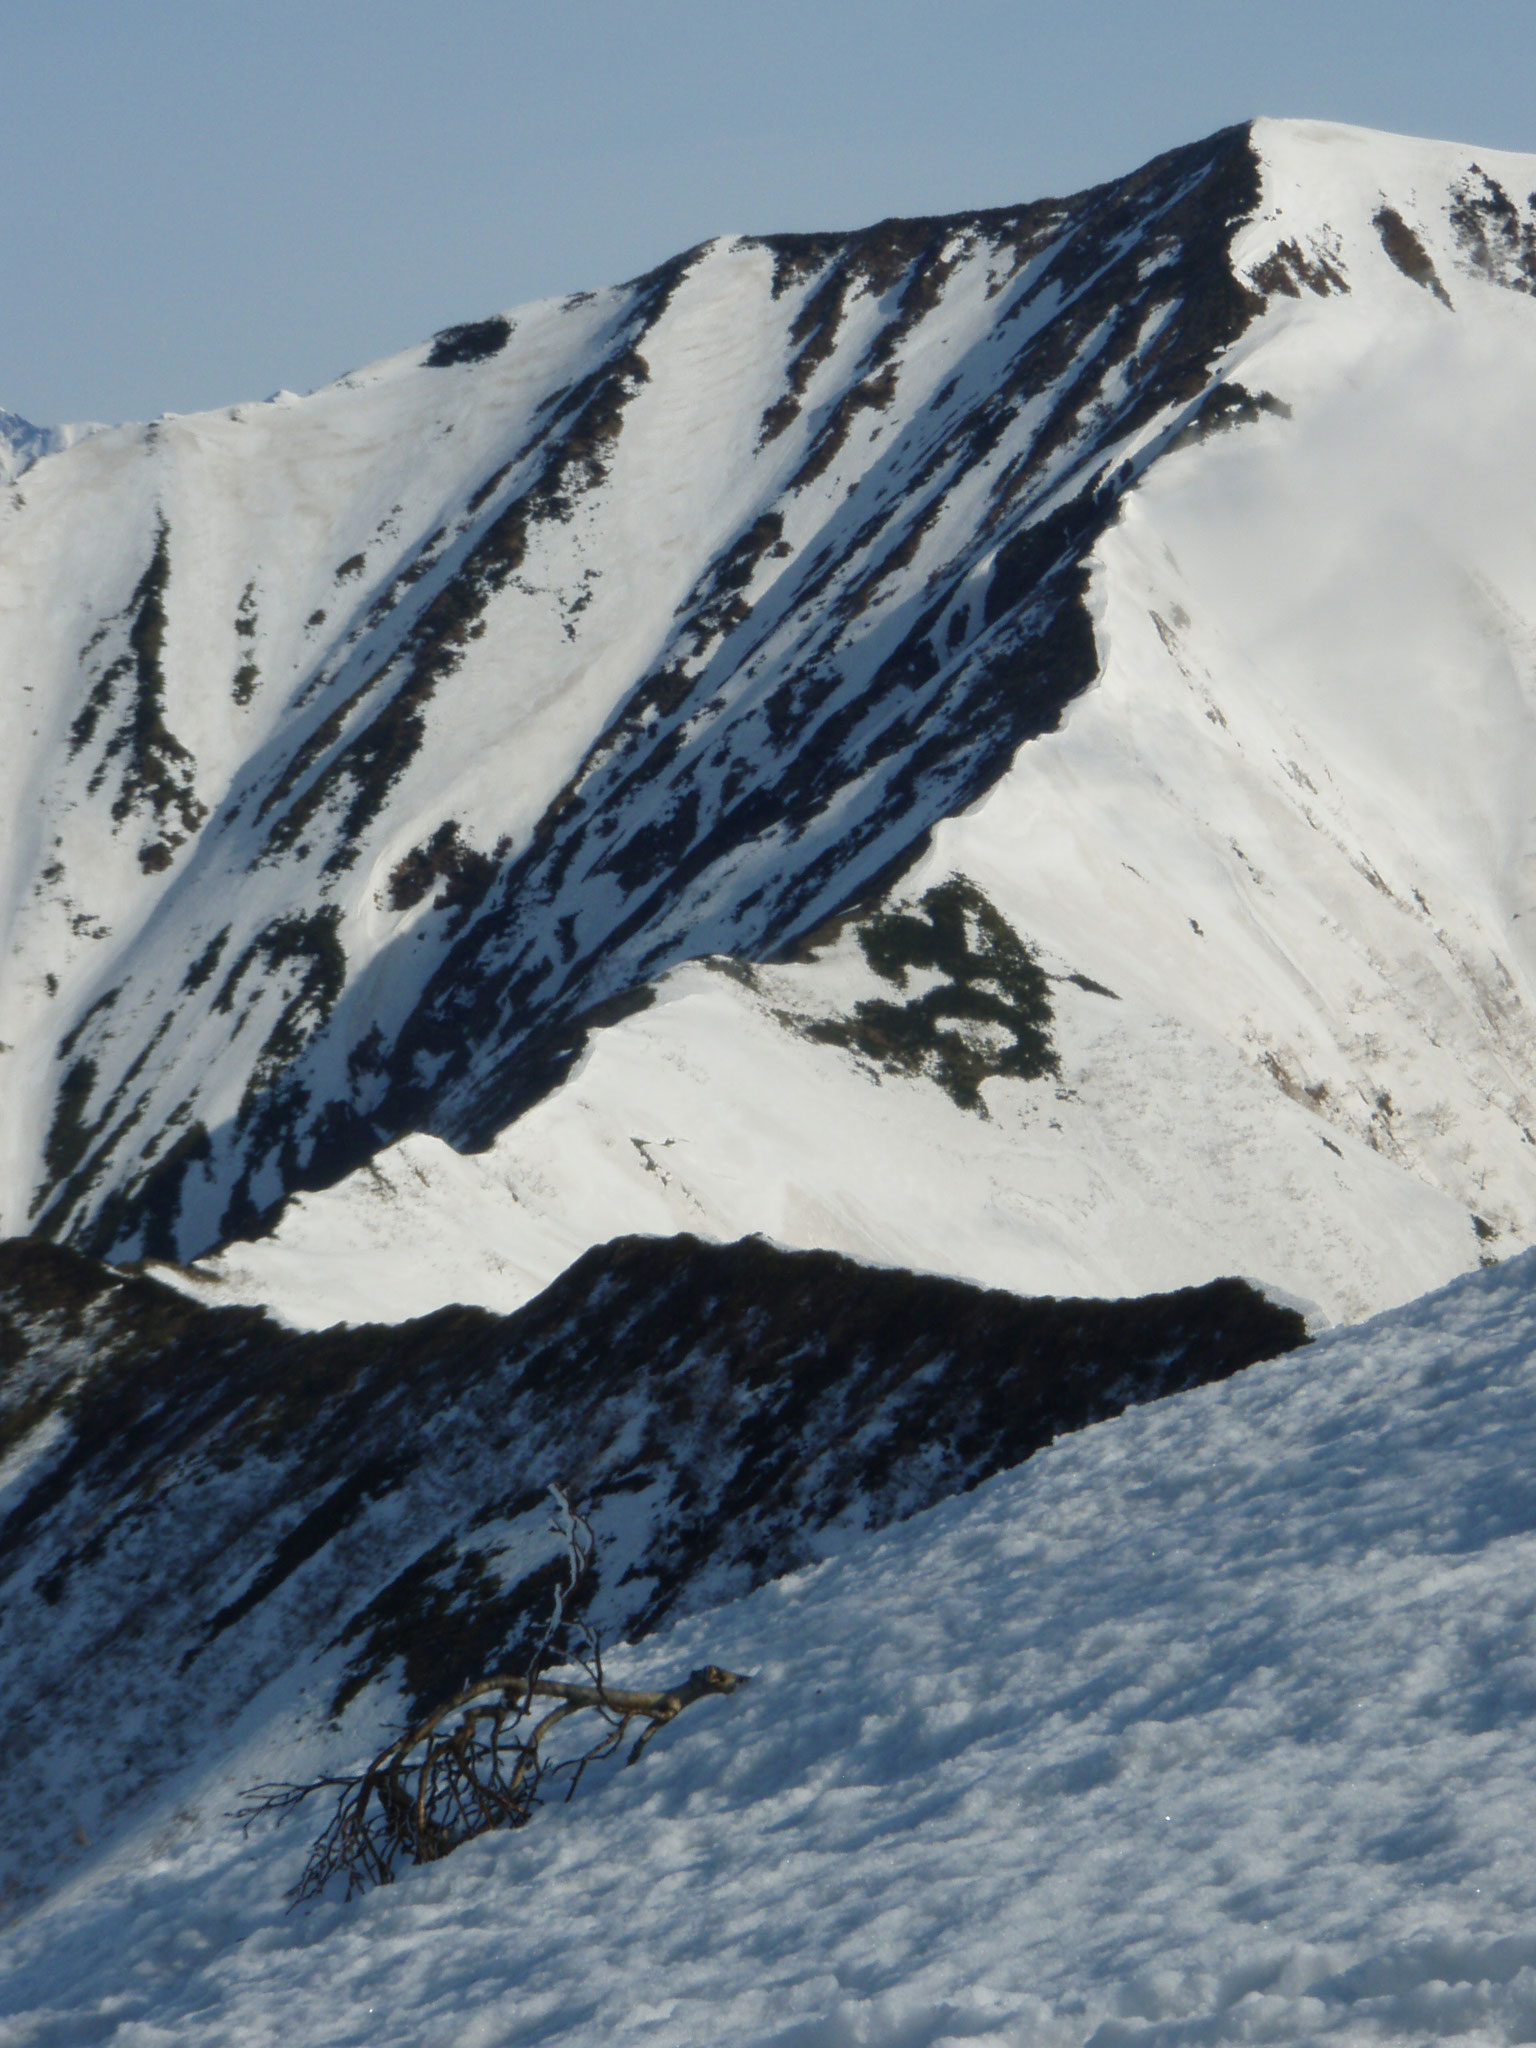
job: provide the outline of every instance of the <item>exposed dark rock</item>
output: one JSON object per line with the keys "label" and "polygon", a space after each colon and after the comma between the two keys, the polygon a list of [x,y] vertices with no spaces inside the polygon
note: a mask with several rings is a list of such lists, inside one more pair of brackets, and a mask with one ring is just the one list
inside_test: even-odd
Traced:
{"label": "exposed dark rock", "polygon": [[463,323],[438,332],[426,360],[427,366],[437,368],[481,362],[499,353],[511,337],[511,322],[503,316],[495,316],[478,321]]}
{"label": "exposed dark rock", "polygon": [[1339,269],[1327,256],[1319,253],[1310,258],[1293,238],[1281,244],[1250,273],[1254,287],[1268,296],[1278,295],[1298,298],[1303,287],[1321,298],[1336,293],[1347,293],[1350,287]]}
{"label": "exposed dark rock", "polygon": [[592,1251],[516,1316],[455,1307],[401,1326],[295,1333],[246,1308],[209,1309],[144,1276],[124,1275],[35,1239],[0,1244],[0,1449],[34,1448],[0,1519],[0,1668],[9,1682],[8,1785],[48,1768],[61,1731],[107,1696],[145,1732],[120,1792],[180,1762],[189,1733],[229,1721],[261,1683],[318,1657],[337,1708],[376,1678],[421,1703],[515,1656],[549,1556],[543,1490],[558,1479],[591,1514],[600,1544],[588,1615],[610,1637],[642,1634],[673,1613],[743,1591],[814,1557],[830,1531],[884,1526],[1025,1459],[1063,1432],[1304,1343],[1302,1320],[1234,1280],[1133,1301],[1032,1301],[943,1279],[866,1268],[829,1253],[786,1253],[757,1240],[718,1246],[684,1238],[620,1240]]}
{"label": "exposed dark rock", "polygon": [[917,906],[878,914],[854,926],[868,965],[903,992],[911,969],[939,973],[944,979],[900,1003],[883,998],[860,1001],[849,1019],[815,1020],[802,1026],[810,1037],[854,1051],[891,1072],[928,1075],[963,1108],[984,1111],[980,1084],[989,1077],[1036,1078],[1059,1071],[1050,1036],[1049,976],[983,893],[965,878],[956,877],[928,891]]}
{"label": "exposed dark rock", "polygon": [[1460,248],[1473,270],[1488,280],[1525,293],[1536,291],[1536,194],[1529,203],[1530,213],[1525,215],[1504,188],[1476,163],[1453,190],[1450,220]]}
{"label": "exposed dark rock", "polygon": [[480,904],[509,848],[505,840],[492,852],[480,852],[463,840],[457,820],[445,820],[424,845],[410,850],[396,865],[389,878],[388,908],[400,913],[414,908],[436,888],[433,908],[457,910],[461,918]]}
{"label": "exposed dark rock", "polygon": [[1413,282],[1428,290],[1448,308],[1452,303],[1439,277],[1429,253],[1416,233],[1395,209],[1383,205],[1373,217],[1384,251],[1400,271]]}

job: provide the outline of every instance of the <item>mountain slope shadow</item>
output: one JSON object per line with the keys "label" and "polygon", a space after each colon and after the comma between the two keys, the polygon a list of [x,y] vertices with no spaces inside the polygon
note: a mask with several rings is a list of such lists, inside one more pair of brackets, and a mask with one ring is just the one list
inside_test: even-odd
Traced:
{"label": "mountain slope shadow", "polygon": [[514,1667],[555,1569],[545,1490],[559,1482],[592,1516],[598,1554],[581,1613],[608,1638],[641,1636],[677,1612],[726,1599],[822,1555],[838,1530],[885,1526],[1029,1457],[1059,1434],[1305,1343],[1303,1320],[1235,1280],[1128,1301],[1034,1300],[750,1240],[728,1244],[625,1238],[595,1249],[513,1317],[454,1307],[408,1324],[293,1333],[252,1309],[207,1309],[162,1286],[31,1239],[0,1245],[0,1677],[12,1706],[8,1772],[0,1793],[0,1837],[34,1840],[40,1812],[96,1835],[114,1813],[222,1732],[274,1678],[308,1687],[307,1714],[361,1714],[371,1730],[405,1698],[420,1709],[488,1669]]}

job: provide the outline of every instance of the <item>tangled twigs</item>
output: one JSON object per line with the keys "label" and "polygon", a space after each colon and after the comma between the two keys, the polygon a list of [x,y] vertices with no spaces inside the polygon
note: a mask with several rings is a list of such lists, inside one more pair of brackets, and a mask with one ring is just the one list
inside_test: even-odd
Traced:
{"label": "tangled twigs", "polygon": [[[746,1680],[720,1667],[708,1664],[674,1687],[641,1691],[606,1684],[596,1635],[583,1628],[579,1653],[556,1649],[567,1605],[591,1563],[594,1546],[590,1525],[557,1493],[557,1530],[567,1544],[567,1574],[526,1672],[494,1676],[470,1685],[380,1751],[361,1772],[298,1783],[254,1786],[237,1814],[246,1825],[261,1816],[286,1816],[317,1792],[336,1791],[336,1809],[313,1847],[292,1896],[295,1902],[321,1893],[333,1878],[345,1876],[347,1897],[373,1884],[391,1883],[398,1863],[438,1861],[462,1843],[490,1830],[526,1826],[547,1783],[562,1782],[569,1799],[587,1766],[612,1756],[633,1730],[638,1730],[626,1762],[634,1763],[654,1733],[700,1697],[735,1692]],[[585,1711],[595,1715],[602,1731],[586,1748],[551,1761],[542,1746],[557,1727]],[[583,1672],[578,1680],[544,1675],[556,1660]]]}

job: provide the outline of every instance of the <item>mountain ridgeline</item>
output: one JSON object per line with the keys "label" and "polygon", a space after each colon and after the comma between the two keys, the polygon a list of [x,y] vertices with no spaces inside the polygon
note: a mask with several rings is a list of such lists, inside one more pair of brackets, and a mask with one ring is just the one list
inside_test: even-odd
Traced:
{"label": "mountain ridgeline", "polygon": [[[108,1256],[188,1257],[252,1228],[291,1190],[325,1184],[412,1129],[481,1146],[566,1069],[588,1023],[642,1002],[654,977],[689,956],[773,957],[899,871],[936,821],[975,798],[1097,673],[1083,560],[1140,470],[1177,435],[1242,420],[1263,404],[1213,369],[1266,299],[1232,272],[1228,244],[1259,198],[1249,134],[1236,128],[1072,200],[826,235],[708,244],[620,290],[446,331],[421,353],[299,401],[105,434],[22,477],[2,529],[8,559],[48,548],[80,565],[29,669],[56,699],[14,872],[12,1074],[29,1058],[38,1083],[13,1109],[9,1146],[27,1196],[10,1224]],[[1281,261],[1267,289],[1297,289]]]}
{"label": "mountain ridgeline", "polygon": [[592,1251],[515,1317],[457,1308],[393,1327],[286,1332],[258,1310],[204,1308],[152,1279],[118,1274],[66,1248],[23,1240],[0,1245],[0,1510],[0,1680],[12,1710],[2,1834],[19,1846],[35,1826],[97,1830],[271,1683],[303,1685],[309,1714],[341,1715],[355,1699],[367,1728],[408,1701],[418,1711],[525,1652],[556,1569],[546,1489],[558,1481],[592,1518],[598,1557],[578,1611],[612,1643],[808,1563],[854,1531],[888,1525],[1030,1456],[1059,1434],[1305,1343],[1303,1319],[1236,1281],[1128,1302],[1025,1300],[940,1278],[874,1271],[827,1253],[786,1253],[756,1240],[723,1247],[681,1237],[625,1240]]}

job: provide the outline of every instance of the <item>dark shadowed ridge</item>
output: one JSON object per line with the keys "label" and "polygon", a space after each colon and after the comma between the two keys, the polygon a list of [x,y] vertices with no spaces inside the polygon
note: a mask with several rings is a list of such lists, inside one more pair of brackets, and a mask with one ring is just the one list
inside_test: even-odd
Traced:
{"label": "dark shadowed ridge", "polygon": [[517,1657],[554,1567],[545,1490],[558,1481],[591,1513],[599,1551],[583,1612],[610,1639],[640,1636],[674,1614],[739,1594],[817,1556],[838,1531],[883,1527],[1026,1459],[1060,1435],[1149,1399],[1218,1379],[1306,1341],[1303,1320],[1236,1280],[1128,1301],[1031,1299],[750,1240],[723,1246],[689,1238],[625,1238],[595,1249],[513,1317],[454,1307],[407,1324],[293,1333],[252,1309],[204,1307],[146,1277],[124,1275],[36,1239],[0,1244],[0,1453],[12,1477],[0,1489],[0,1677],[10,1708],[6,1801],[34,1809],[64,1729],[87,1764],[101,1696],[117,1702],[108,1727],[141,1731],[105,1774],[124,1800],[161,1776],[281,1672],[313,1673],[317,1710],[342,1711],[377,1680],[372,1716],[430,1701]]}

